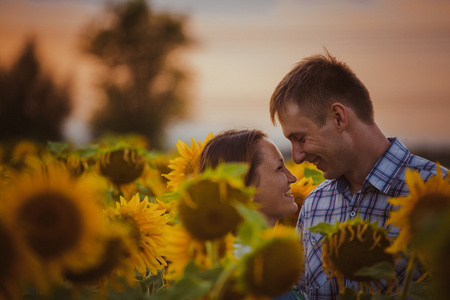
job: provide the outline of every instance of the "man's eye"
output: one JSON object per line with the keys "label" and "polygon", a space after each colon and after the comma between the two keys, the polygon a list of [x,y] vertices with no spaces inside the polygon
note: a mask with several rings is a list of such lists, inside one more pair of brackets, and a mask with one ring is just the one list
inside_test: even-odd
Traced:
{"label": "man's eye", "polygon": [[297,137],[297,141],[301,143],[304,143],[305,141],[305,137],[303,136],[298,138]]}

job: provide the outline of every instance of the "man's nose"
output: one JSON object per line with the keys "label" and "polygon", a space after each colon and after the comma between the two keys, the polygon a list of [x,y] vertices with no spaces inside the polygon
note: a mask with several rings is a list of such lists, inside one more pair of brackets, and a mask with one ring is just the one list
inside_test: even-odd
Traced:
{"label": "man's nose", "polygon": [[293,159],[296,164],[300,164],[305,160],[306,154],[303,150],[303,147],[295,146],[293,146],[292,149],[292,155]]}

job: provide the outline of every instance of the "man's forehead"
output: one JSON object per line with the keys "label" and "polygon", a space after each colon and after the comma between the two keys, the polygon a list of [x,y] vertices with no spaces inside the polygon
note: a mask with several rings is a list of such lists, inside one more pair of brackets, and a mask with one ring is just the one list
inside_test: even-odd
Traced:
{"label": "man's forehead", "polygon": [[292,117],[296,116],[300,116],[303,115],[303,111],[300,106],[296,103],[292,101],[287,101],[284,106],[282,106],[278,112],[278,118],[281,123],[283,119]]}

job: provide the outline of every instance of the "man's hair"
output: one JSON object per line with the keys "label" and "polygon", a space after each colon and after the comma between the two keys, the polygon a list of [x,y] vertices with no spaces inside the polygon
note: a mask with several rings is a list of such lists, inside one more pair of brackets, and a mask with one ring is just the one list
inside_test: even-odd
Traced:
{"label": "man's hair", "polygon": [[228,130],[220,133],[207,142],[200,156],[198,169],[200,174],[208,167],[215,169],[220,163],[233,162],[241,162],[249,164],[249,168],[245,178],[245,186],[257,185],[259,179],[257,175],[256,170],[263,160],[262,154],[260,150],[259,141],[262,139],[267,137],[267,135],[261,131],[253,129],[254,130]]}
{"label": "man's hair", "polygon": [[374,124],[374,118],[373,107],[368,90],[349,67],[346,63],[339,61],[334,57],[325,49],[325,55],[320,54],[311,56],[304,59],[295,65],[293,69],[282,79],[275,89],[271,97],[270,104],[270,113],[271,119],[274,125],[276,124],[276,116],[280,117],[280,114],[289,102],[296,104],[319,126],[323,126],[326,121],[326,116],[328,111],[333,103],[338,102],[354,110],[359,119],[368,124]]}

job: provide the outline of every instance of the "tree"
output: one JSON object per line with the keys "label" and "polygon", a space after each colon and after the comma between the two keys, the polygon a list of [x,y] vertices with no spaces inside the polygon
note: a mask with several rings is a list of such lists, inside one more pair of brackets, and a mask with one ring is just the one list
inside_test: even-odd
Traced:
{"label": "tree", "polygon": [[25,138],[40,142],[45,142],[48,140],[59,141],[64,138],[62,125],[70,113],[72,108],[72,102],[70,96],[70,82],[59,85],[56,84],[50,76],[43,71],[36,55],[36,44],[34,39],[30,37],[27,41],[21,54],[10,70],[0,69],[0,138],[3,142]]}
{"label": "tree", "polygon": [[85,38],[84,50],[98,58],[108,70],[100,81],[100,86],[106,97],[106,106],[94,115],[92,123],[94,136],[98,137],[106,133],[127,133],[142,134],[148,138],[151,147],[156,149],[162,147],[166,127],[173,118],[182,116],[185,110],[184,84],[186,77],[184,72],[169,64],[168,57],[175,50],[189,42],[183,28],[185,20],[183,17],[153,12],[144,0],[132,0],[127,2],[117,3],[112,3],[108,6],[110,14],[109,22],[104,26],[93,24],[87,28],[84,34]]}

